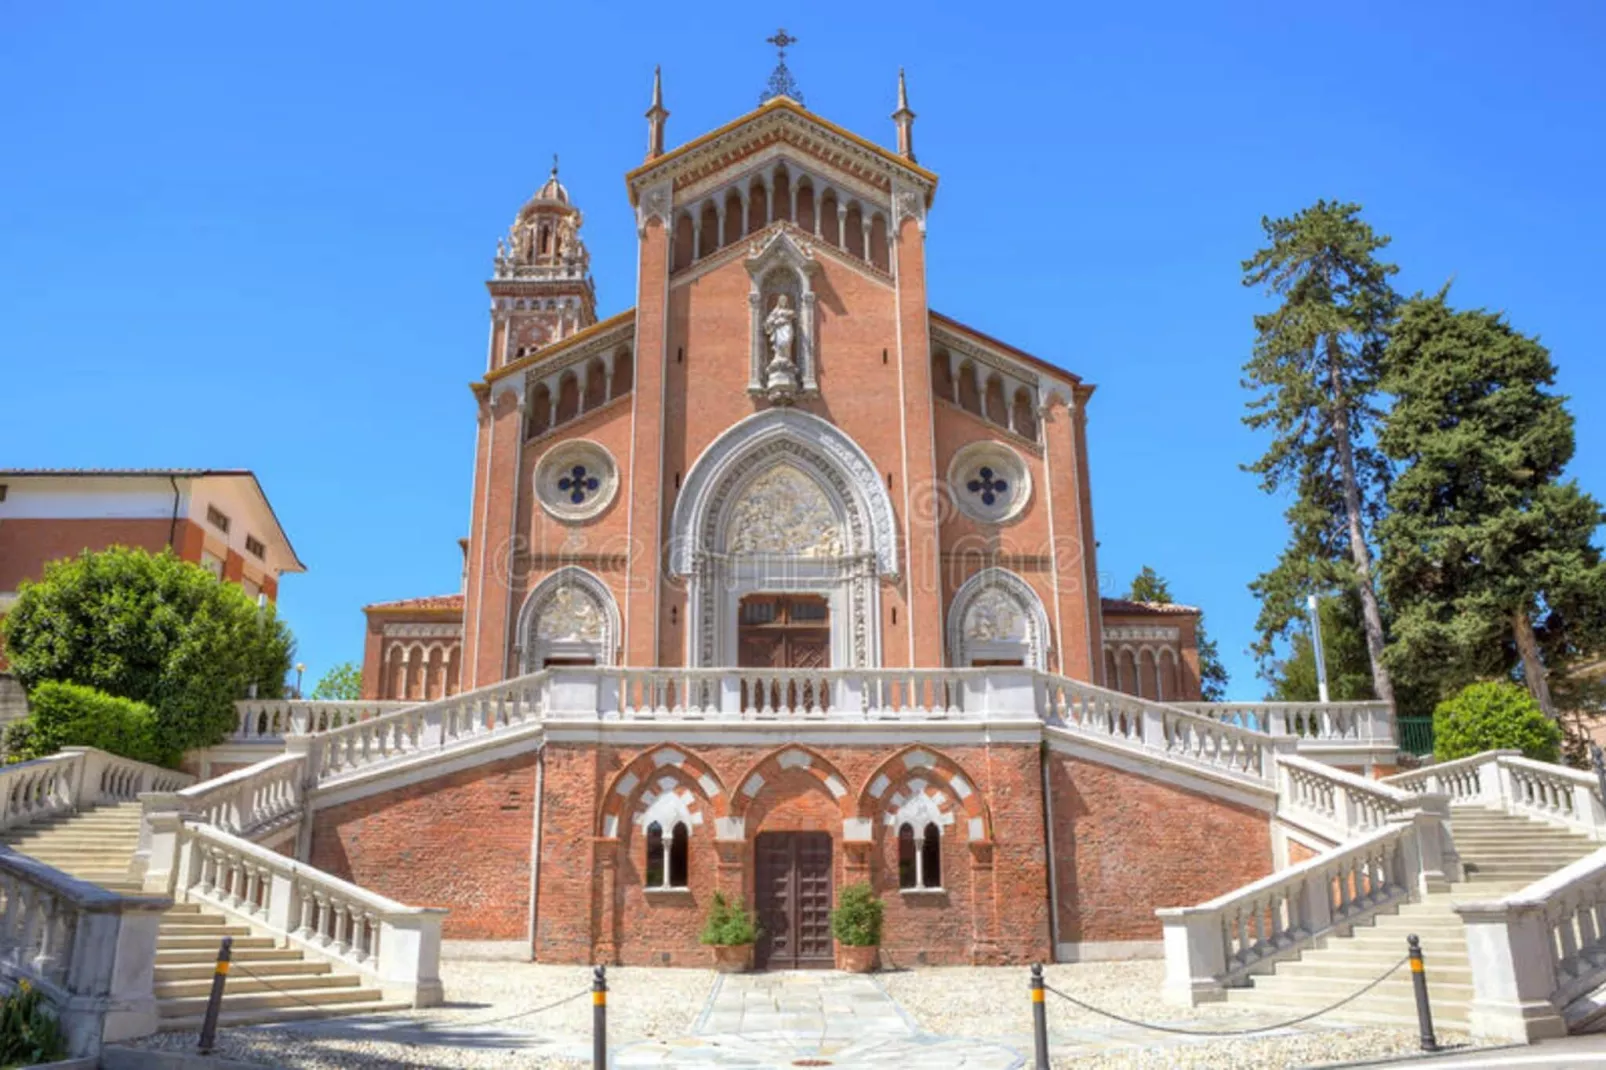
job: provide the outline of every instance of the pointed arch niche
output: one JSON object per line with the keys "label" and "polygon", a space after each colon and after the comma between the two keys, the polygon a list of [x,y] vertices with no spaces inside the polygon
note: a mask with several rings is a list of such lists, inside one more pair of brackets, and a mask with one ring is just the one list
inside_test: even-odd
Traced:
{"label": "pointed arch niche", "polygon": [[798,314],[798,326],[794,357],[803,391],[807,394],[818,390],[816,297],[812,289],[812,278],[819,265],[805,244],[799,244],[786,230],[777,230],[759,250],[743,260],[750,277],[751,351],[749,393],[762,393],[770,354],[763,321],[784,294]]}
{"label": "pointed arch niche", "polygon": [[981,662],[1019,662],[1026,667],[1046,671],[1050,632],[1045,609],[1038,595],[1020,576],[1004,568],[988,567],[971,576],[955,594],[948,618],[948,646],[951,665],[965,667]]}
{"label": "pointed arch niche", "polygon": [[754,414],[733,426],[713,442],[691,468],[673,510],[669,571],[688,582],[687,664],[706,668],[737,665],[739,608],[742,598],[755,593],[807,593],[821,595],[829,606],[831,667],[873,667],[880,664],[879,579],[897,577],[898,562],[893,509],[884,484],[864,451],[835,425],[800,410],[777,408]]}
{"label": "pointed arch niche", "polygon": [[518,618],[516,659],[523,673],[534,672],[551,662],[614,665],[620,632],[620,617],[612,593],[598,576],[572,564],[558,569],[541,581],[525,599]]}

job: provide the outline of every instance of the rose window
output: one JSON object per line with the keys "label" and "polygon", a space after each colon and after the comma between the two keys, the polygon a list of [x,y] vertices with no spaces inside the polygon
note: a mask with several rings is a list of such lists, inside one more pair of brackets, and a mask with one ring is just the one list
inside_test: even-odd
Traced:
{"label": "rose window", "polygon": [[992,507],[1001,500],[1007,500],[1009,482],[995,473],[990,466],[983,465],[977,470],[976,477],[968,481],[967,489],[971,494],[978,495],[985,506]]}
{"label": "rose window", "polygon": [[596,492],[600,486],[600,479],[593,475],[588,475],[586,466],[582,464],[575,464],[569,473],[559,478],[558,485],[559,491],[565,494],[573,505],[582,505],[589,494]]}
{"label": "rose window", "polygon": [[1027,506],[1031,495],[1031,482],[1029,470],[1023,457],[1008,445],[995,441],[979,441],[961,448],[954,456],[948,471],[949,495],[961,513],[974,520],[988,524],[1008,523],[1018,518]]}
{"label": "rose window", "polygon": [[545,511],[559,520],[570,523],[588,520],[603,513],[615,498],[618,487],[618,471],[611,454],[598,443],[584,440],[571,440],[554,444],[541,458],[536,466],[535,485],[538,500]]}

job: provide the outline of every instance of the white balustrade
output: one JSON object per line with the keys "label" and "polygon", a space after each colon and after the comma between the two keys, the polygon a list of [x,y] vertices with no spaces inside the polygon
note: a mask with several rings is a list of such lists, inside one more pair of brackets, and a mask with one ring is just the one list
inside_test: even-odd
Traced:
{"label": "white balustrade", "polygon": [[448,747],[506,729],[538,724],[546,695],[549,671],[544,670],[432,702],[418,704],[311,735],[290,737],[286,744],[292,752],[303,751],[307,755],[312,777],[319,782],[395,759]]}
{"label": "white balustrade", "polygon": [[95,1056],[101,1044],[147,1035],[156,1029],[158,1020],[149,964],[154,961],[161,914],[172,902],[164,897],[124,896],[74,878],[34,858],[0,850],[0,966],[9,981],[26,980],[37,987],[60,1019],[70,1054],[79,1057]]}
{"label": "white balustrade", "polygon": [[298,814],[302,806],[305,783],[305,755],[283,754],[185,789],[172,795],[178,809],[186,815],[195,816],[213,826],[238,835],[252,835]]}
{"label": "white balustrade", "polygon": [[1269,780],[1273,777],[1272,755],[1280,749],[1292,750],[1293,744],[1257,730],[1202,716],[1172,705],[1158,703],[1051,674],[1038,674],[1038,705],[1047,723],[1088,735],[1107,738],[1195,764],[1257,780]]}
{"label": "white balustrade", "polygon": [[144,791],[173,791],[195,781],[189,774],[117,756],[94,748],[70,747],[43,758],[0,767],[0,828],[9,828],[58,813],[64,813],[99,804],[135,800]]}
{"label": "white balustrade", "polygon": [[403,999],[419,1007],[440,1003],[439,956],[443,910],[406,906],[202,822],[186,818],[179,827],[174,896],[177,900],[209,904],[316,956],[351,969],[382,987],[387,999]]}
{"label": "white balustrade", "polygon": [[[883,669],[856,670],[643,668],[605,670],[553,669],[554,700],[550,708],[554,717],[597,717],[636,720],[668,719],[779,720],[924,720],[1000,716],[1013,712],[1033,718],[1028,684],[1012,704],[990,687],[986,670],[929,670]],[[596,676],[595,694],[586,688],[587,677]],[[1011,674],[1026,679],[1024,669]]]}
{"label": "white balustrade", "polygon": [[1187,1005],[1224,999],[1226,988],[1247,984],[1253,974],[1269,970],[1273,964],[1311,947],[1329,933],[1345,934],[1355,923],[1406,900],[1448,886],[1444,880],[1448,843],[1441,814],[1420,810],[1404,814],[1354,840],[1198,906],[1158,910],[1164,931],[1165,973],[1162,994],[1167,1001]]}
{"label": "white balustrade", "polygon": [[1341,842],[1383,826],[1390,818],[1439,796],[1413,793],[1297,755],[1279,755],[1277,764],[1279,776],[1279,814],[1336,842]]}
{"label": "white balustrade", "polygon": [[1599,793],[1599,782],[1593,773],[1529,759],[1514,750],[1496,750],[1383,778],[1383,782],[1409,792],[1436,791],[1447,793],[1454,803],[1489,806],[1582,832],[1597,840],[1606,840],[1606,811]]}
{"label": "white balustrade", "polygon": [[1600,1018],[1604,1008],[1595,992],[1606,982],[1606,849],[1601,849],[1501,900],[1457,903],[1455,909],[1464,922],[1474,991],[1468,1020],[1475,1039],[1528,1042],[1584,1029]]}
{"label": "white balustrade", "polygon": [[413,702],[365,700],[242,700],[235,703],[237,725],[226,741],[232,743],[274,743],[291,734],[314,734],[342,727],[418,704]]}
{"label": "white balustrade", "polygon": [[1374,701],[1356,702],[1178,702],[1173,705],[1210,718],[1274,735],[1294,735],[1303,741],[1344,742],[1393,742],[1395,738],[1392,710],[1388,703]]}

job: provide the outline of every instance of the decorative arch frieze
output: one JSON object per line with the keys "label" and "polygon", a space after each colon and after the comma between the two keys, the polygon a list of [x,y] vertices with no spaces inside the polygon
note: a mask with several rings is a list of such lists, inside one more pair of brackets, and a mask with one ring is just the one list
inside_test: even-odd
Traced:
{"label": "decorative arch frieze", "polygon": [[855,802],[854,812],[866,839],[870,838],[876,825],[894,828],[913,811],[941,814],[937,823],[944,827],[962,823],[968,842],[974,845],[992,844],[992,828],[990,812],[973,780],[953,759],[930,747],[912,745],[894,754],[880,764],[865,783]]}
{"label": "decorative arch frieze", "polygon": [[630,828],[641,828],[654,817],[656,810],[683,812],[689,826],[705,824],[710,816],[717,822],[725,816],[729,802],[723,783],[711,766],[700,757],[681,747],[663,744],[645,751],[636,757],[609,782],[597,815],[597,835],[609,839],[619,838]]}
{"label": "decorative arch frieze", "polygon": [[706,668],[734,663],[736,622],[741,596],[758,591],[795,591],[822,594],[830,605],[833,666],[872,667],[879,663],[879,577],[896,577],[899,567],[894,512],[884,485],[865,452],[838,428],[817,416],[793,409],[770,409],[742,420],[717,438],[693,464],[673,510],[668,560],[670,573],[688,580],[688,662]]}
{"label": "decorative arch frieze", "polygon": [[1017,573],[995,566],[982,569],[968,579],[955,594],[947,620],[949,663],[956,667],[965,667],[977,660],[1003,660],[1020,658],[1025,667],[1047,671],[1050,633],[1046,611],[1037,593]]}
{"label": "decorative arch frieze", "polygon": [[773,751],[754,764],[737,783],[729,804],[729,816],[719,821],[719,835],[721,840],[740,840],[746,836],[745,822],[748,811],[767,786],[789,771],[799,770],[814,778],[835,801],[845,818],[851,815],[852,802],[848,786],[849,780],[830,759],[812,748],[799,744],[792,744]]}
{"label": "decorative arch frieze", "polygon": [[614,665],[621,630],[619,612],[611,591],[600,577],[578,566],[568,565],[558,569],[543,579],[527,596],[518,617],[515,659],[524,673],[536,671],[550,658],[592,658],[597,665]]}

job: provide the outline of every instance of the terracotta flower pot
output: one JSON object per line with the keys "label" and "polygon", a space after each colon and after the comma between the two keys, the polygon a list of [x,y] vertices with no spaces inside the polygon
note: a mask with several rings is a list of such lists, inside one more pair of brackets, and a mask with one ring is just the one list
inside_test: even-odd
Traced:
{"label": "terracotta flower pot", "polygon": [[748,972],[752,969],[753,961],[754,945],[750,943],[738,945],[713,945],[714,959],[714,968],[720,973],[737,973]]}
{"label": "terracotta flower pot", "polygon": [[874,971],[878,964],[879,950],[878,946],[850,946],[839,943],[836,946],[836,964],[838,969],[853,973],[868,973]]}

